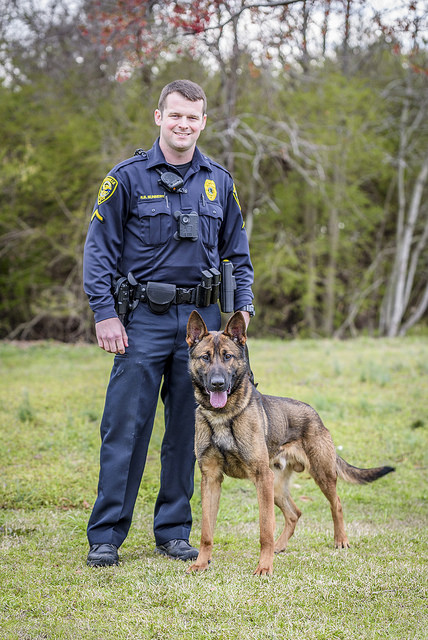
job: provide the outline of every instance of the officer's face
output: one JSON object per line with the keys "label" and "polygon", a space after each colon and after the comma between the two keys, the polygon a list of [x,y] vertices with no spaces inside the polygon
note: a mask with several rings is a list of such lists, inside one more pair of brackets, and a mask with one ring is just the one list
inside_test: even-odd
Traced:
{"label": "officer's face", "polygon": [[160,146],[167,160],[171,162],[178,158],[184,163],[192,159],[195,146],[201,132],[205,128],[206,120],[206,114],[203,113],[203,101],[190,101],[184,98],[181,94],[174,92],[167,97],[164,109],[162,113],[157,109],[155,112],[155,122],[160,128]]}

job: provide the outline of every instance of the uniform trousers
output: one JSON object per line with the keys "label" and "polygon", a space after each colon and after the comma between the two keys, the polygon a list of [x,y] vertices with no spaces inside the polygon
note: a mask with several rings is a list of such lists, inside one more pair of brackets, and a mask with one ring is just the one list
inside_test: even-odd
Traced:
{"label": "uniform trousers", "polygon": [[[166,314],[154,315],[142,301],[130,315],[126,328],[129,344],[124,355],[116,354],[107,391],[101,427],[100,469],[97,498],[90,517],[87,530],[89,544],[110,543],[119,547],[128,534],[146,460],[162,380],[161,398],[164,404],[165,430],[161,450],[161,467],[160,488],[154,509],[154,533],[157,546],[173,539],[189,539],[192,522],[190,502],[194,486],[194,437],[195,403],[188,367],[188,347],[185,341],[187,320],[194,306],[188,304],[172,305]],[[218,330],[220,326],[220,310],[215,304],[198,310],[210,330]]]}

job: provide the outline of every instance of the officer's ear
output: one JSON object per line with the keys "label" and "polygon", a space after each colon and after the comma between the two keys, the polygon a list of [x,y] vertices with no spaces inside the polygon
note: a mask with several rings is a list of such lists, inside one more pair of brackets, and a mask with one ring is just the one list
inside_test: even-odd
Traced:
{"label": "officer's ear", "polygon": [[156,125],[159,126],[161,125],[162,118],[162,114],[160,110],[158,109],[157,108],[154,112],[154,120]]}

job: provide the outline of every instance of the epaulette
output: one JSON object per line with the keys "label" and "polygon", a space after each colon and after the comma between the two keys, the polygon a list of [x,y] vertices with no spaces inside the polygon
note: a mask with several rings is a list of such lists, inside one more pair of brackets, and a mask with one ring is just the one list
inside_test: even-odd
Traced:
{"label": "epaulette", "polygon": [[138,162],[142,160],[147,160],[148,156],[146,152],[145,151],[141,149],[137,149],[133,156],[122,161],[116,165],[115,166],[112,171],[116,171],[123,167],[124,167],[135,162]]}
{"label": "epaulette", "polygon": [[206,156],[204,156],[210,163],[212,165],[221,170],[227,174],[233,179],[231,174],[225,167],[214,160]]}

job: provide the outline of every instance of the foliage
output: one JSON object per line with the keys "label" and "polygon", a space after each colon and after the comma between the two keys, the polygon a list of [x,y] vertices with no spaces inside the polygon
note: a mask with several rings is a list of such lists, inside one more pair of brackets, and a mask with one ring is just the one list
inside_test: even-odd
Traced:
{"label": "foliage", "polygon": [[[0,344],[0,422],[5,426],[0,444],[0,636],[6,640],[22,638],[108,638],[217,639],[346,638],[412,640],[426,637],[426,488],[428,343],[426,338],[358,339],[354,341],[304,340],[285,342],[250,338],[251,364],[262,392],[291,396],[307,402],[319,410],[343,458],[359,466],[392,464],[397,472],[364,487],[338,483],[351,550],[334,551],[331,515],[326,499],[306,473],[294,476],[292,494],[303,513],[287,551],[275,557],[273,578],[257,578],[251,575],[257,563],[259,540],[257,499],[254,487],[246,481],[227,478],[223,484],[212,565],[205,574],[186,576],[184,564],[155,556],[152,528],[153,510],[158,489],[163,423],[159,408],[131,531],[120,551],[121,565],[101,570],[86,568],[86,525],[96,492],[98,467],[99,421],[112,358],[94,346],[61,345],[50,342]],[[194,523],[191,541],[197,545],[202,521],[198,471],[192,504]]]}
{"label": "foliage", "polygon": [[[81,256],[89,215],[104,173],[139,147],[149,148],[157,133],[152,114],[161,88],[172,79],[186,75],[203,85],[209,98],[209,125],[200,140],[203,150],[233,171],[244,213],[255,269],[256,329],[279,336],[301,335],[354,336],[362,331],[392,335],[409,330],[416,322],[426,322],[428,305],[427,266],[428,225],[427,196],[427,54],[420,5],[414,1],[398,21],[366,2],[350,1],[250,3],[245,1],[219,2],[184,2],[98,2],[90,0],[81,3],[78,21],[67,3],[50,1],[45,8],[29,1],[26,11],[13,1],[0,21],[0,59],[4,68],[0,94],[0,133],[3,143],[0,152],[0,337],[53,337],[68,341],[92,336],[92,319],[81,286]],[[27,38],[16,35],[23,29]]]}
{"label": "foliage", "polygon": [[[6,325],[2,331],[10,332],[32,316],[33,323],[42,322],[42,331],[65,339],[76,331],[78,335],[82,333],[81,318],[85,308],[82,303],[80,270],[83,234],[82,227],[95,185],[92,177],[99,167],[95,144],[100,133],[99,127],[89,126],[88,114],[71,109],[58,111],[58,94],[48,100],[46,96],[50,87],[40,85],[9,96],[9,103],[3,102],[4,117],[1,127],[12,121],[16,128],[16,136],[12,144],[4,149],[1,167],[7,167],[1,178],[2,185],[0,225],[2,235],[1,312]],[[36,102],[31,113],[23,109],[21,100],[34,101],[34,90],[45,92],[43,106]],[[27,126],[30,130],[23,136]],[[61,326],[65,319],[66,326]]]}
{"label": "foliage", "polygon": [[[349,285],[355,290],[363,276],[362,265],[369,266],[376,249],[376,229],[383,220],[383,210],[370,195],[382,175],[382,162],[385,152],[385,140],[377,131],[382,114],[375,93],[357,78],[348,78],[328,71],[321,72],[306,80],[298,90],[282,97],[284,111],[289,114],[301,138],[310,142],[305,151],[311,155],[312,165],[299,165],[303,172],[293,169],[271,187],[276,201],[282,205],[277,210],[265,211],[256,217],[252,238],[252,253],[258,277],[255,284],[256,295],[262,302],[261,313],[256,321],[272,328],[275,333],[286,336],[288,332],[315,330],[332,333],[332,327],[325,329],[325,318],[333,305],[335,309],[335,326],[345,317],[350,303]],[[333,302],[326,299],[326,281],[335,233],[338,245],[334,248],[336,268]],[[279,121],[277,139],[293,154],[287,139],[290,135],[288,129],[282,130]],[[315,284],[310,295],[307,279],[311,273]],[[282,297],[282,304],[269,303],[270,296]],[[308,310],[311,306],[315,316],[308,327]],[[274,255],[273,261],[266,261],[266,251]],[[267,237],[271,238],[271,244],[266,244]],[[272,316],[270,306],[276,308]]]}

